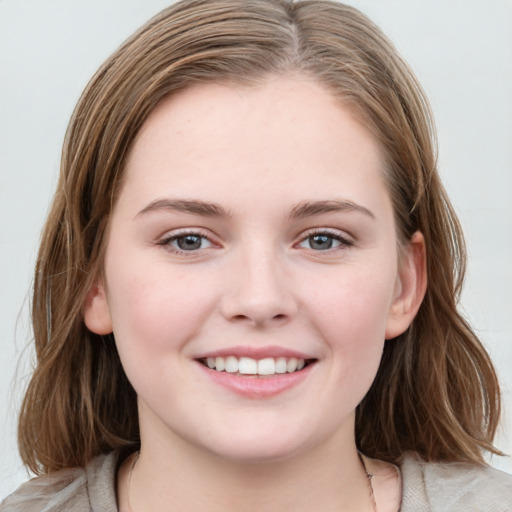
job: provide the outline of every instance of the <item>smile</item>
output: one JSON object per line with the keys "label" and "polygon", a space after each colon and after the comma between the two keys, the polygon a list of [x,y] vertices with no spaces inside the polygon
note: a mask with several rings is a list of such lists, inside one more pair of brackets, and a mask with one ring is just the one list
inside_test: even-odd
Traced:
{"label": "smile", "polygon": [[[222,371],[217,369],[217,361],[219,357],[211,358],[210,363],[215,363],[215,367],[211,368],[208,365],[208,358],[197,359],[198,366],[203,372],[205,376],[220,387],[245,398],[254,399],[264,399],[273,397],[299,385],[312,373],[317,365],[317,359],[296,359],[297,365],[295,371],[279,373],[275,370],[282,370],[284,366],[280,357],[276,358],[253,359],[248,357],[241,357],[228,356],[219,358],[224,360],[224,365],[234,364],[230,369],[235,369],[234,363],[238,363],[238,370],[229,373],[225,367]],[[262,364],[262,371],[274,371],[274,373],[258,374],[258,366],[263,361],[267,361]],[[290,362],[290,358],[282,358],[286,364],[294,365],[294,362]],[[227,362],[227,359],[233,357],[234,362]],[[242,370],[250,373],[240,373],[240,365]],[[298,369],[300,360],[302,368]],[[219,369],[223,362],[219,361]]]}
{"label": "smile", "polygon": [[267,357],[259,360],[249,357],[239,357],[233,356],[219,357],[208,357],[201,360],[201,363],[209,368],[218,372],[226,372],[231,374],[261,376],[270,376],[278,374],[294,373],[303,369],[310,361],[293,357],[276,357],[278,358]]}

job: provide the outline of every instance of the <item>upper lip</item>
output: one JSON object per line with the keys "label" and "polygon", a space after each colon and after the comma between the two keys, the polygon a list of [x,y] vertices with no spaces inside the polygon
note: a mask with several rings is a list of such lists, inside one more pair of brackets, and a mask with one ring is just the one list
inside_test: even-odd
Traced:
{"label": "upper lip", "polygon": [[296,350],[278,346],[233,346],[214,350],[200,354],[196,359],[204,359],[210,357],[224,357],[233,356],[238,358],[247,357],[258,360],[269,358],[277,358],[281,357],[303,359],[316,359],[312,356]]}

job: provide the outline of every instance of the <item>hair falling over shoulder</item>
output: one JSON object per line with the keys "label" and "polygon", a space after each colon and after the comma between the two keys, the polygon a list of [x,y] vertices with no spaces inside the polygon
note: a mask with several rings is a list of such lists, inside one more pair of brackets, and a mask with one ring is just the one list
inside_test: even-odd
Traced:
{"label": "hair falling over shoulder", "polygon": [[81,312],[88,291],[101,270],[110,214],[123,179],[124,166],[139,129],[156,105],[165,97],[200,82],[226,82],[249,86],[272,74],[299,73],[325,85],[367,125],[381,145],[385,160],[385,176],[393,204],[400,241],[406,243],[417,230],[422,231],[426,243],[428,283],[425,299],[412,325],[403,335],[387,341],[378,375],[356,413],[356,437],[360,450],[369,456],[396,463],[406,451],[413,451],[426,461],[464,461],[483,465],[483,451],[499,453],[492,444],[500,413],[499,387],[493,366],[482,344],[457,309],[464,275],[465,251],[461,229],[437,173],[433,122],[426,98],[411,71],[382,32],[358,10],[335,2],[316,0],[183,0],[162,11],[128,40],[105,62],[86,88],[71,119],[64,145],[59,183],[43,233],[35,271],[32,313],[37,362],[23,402],[19,424],[19,448],[26,466],[38,474],[86,464],[97,454],[140,444],[136,396],[121,366],[113,335],[97,336],[86,329]]}

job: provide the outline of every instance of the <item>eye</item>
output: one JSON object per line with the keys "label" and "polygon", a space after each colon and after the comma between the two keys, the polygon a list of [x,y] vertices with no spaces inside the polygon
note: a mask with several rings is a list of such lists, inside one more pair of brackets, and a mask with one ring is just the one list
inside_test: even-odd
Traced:
{"label": "eye", "polygon": [[213,243],[206,237],[197,233],[181,233],[183,234],[172,235],[163,239],[158,244],[167,247],[172,251],[178,253],[183,252],[192,252],[212,247]]}
{"label": "eye", "polygon": [[338,234],[329,232],[317,232],[310,235],[299,243],[299,247],[310,249],[316,251],[326,251],[340,247],[347,246],[351,246],[352,242]]}

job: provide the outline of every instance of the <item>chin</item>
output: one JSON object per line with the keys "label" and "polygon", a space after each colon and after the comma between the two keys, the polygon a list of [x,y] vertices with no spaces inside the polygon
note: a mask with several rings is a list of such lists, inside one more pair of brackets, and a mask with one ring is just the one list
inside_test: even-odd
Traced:
{"label": "chin", "polygon": [[210,437],[206,443],[202,443],[205,450],[224,460],[240,464],[267,464],[289,460],[300,454],[308,451],[315,444],[305,437],[303,432],[292,432],[288,429],[283,428],[276,431],[261,429],[255,432],[254,428],[243,431],[239,429],[232,429],[237,435],[219,436],[217,442],[213,442],[214,435]]}
{"label": "chin", "polygon": [[291,459],[298,454],[301,453],[301,449],[297,447],[285,446],[269,446],[267,442],[265,446],[257,444],[250,446],[231,446],[226,450],[214,450],[215,455],[223,460],[242,465],[252,465],[269,464],[281,462]]}

